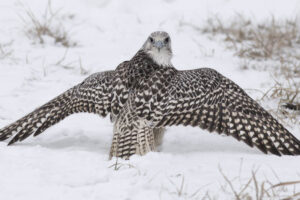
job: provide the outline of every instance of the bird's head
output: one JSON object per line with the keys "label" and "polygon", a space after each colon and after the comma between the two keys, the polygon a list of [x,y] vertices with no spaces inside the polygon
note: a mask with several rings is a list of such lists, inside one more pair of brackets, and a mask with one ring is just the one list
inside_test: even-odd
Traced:
{"label": "bird's head", "polygon": [[144,52],[145,52],[158,64],[164,66],[171,66],[172,51],[171,46],[171,40],[169,34],[166,32],[161,31],[157,31],[150,34],[150,35],[144,44],[142,48]]}

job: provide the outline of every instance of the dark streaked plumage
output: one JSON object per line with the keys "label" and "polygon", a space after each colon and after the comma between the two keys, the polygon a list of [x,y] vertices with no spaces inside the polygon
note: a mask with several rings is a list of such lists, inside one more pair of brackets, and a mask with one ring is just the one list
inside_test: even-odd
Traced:
{"label": "dark streaked plumage", "polygon": [[156,71],[150,79],[142,81],[139,85],[135,100],[136,110],[139,117],[149,119],[155,127],[162,127],[175,125],[198,126],[211,132],[223,133],[242,141],[251,146],[255,146],[265,153],[269,152],[278,155],[284,154],[291,155],[300,155],[300,141],[290,133],[275,119],[257,103],[252,99],[237,85],[233,82],[212,69],[205,68],[185,71],[179,71],[172,67],[166,67]]}
{"label": "dark streaked plumage", "polygon": [[300,111],[300,103],[296,104],[298,103],[287,103],[284,105],[282,105],[286,108],[292,110]]}
{"label": "dark streaked plumage", "polygon": [[[51,126],[55,124],[72,114],[82,112],[98,114],[104,117],[110,114],[113,121],[115,121],[116,127],[122,126],[122,132],[114,132],[114,138],[121,135],[122,140],[113,140],[112,146],[111,155],[128,159],[130,155],[135,154],[143,155],[150,150],[155,150],[154,148],[148,149],[148,144],[154,144],[155,140],[153,134],[157,133],[161,134],[161,129],[137,126],[143,131],[135,132],[138,136],[133,134],[132,128],[132,124],[128,124],[130,114],[125,106],[129,95],[132,91],[139,83],[141,79],[146,79],[161,66],[154,62],[152,58],[143,50],[139,50],[133,58],[120,64],[116,70],[93,74],[80,84],[72,88],[15,122],[7,126],[0,130],[0,141],[13,137],[8,144],[10,145],[18,141],[22,141],[31,135],[37,136]],[[151,132],[151,137],[147,136],[148,139],[145,143],[142,134],[149,135]],[[117,123],[117,119],[126,118],[123,124]],[[131,152],[127,153],[127,148],[132,148]],[[149,138],[153,138],[151,142],[148,142]],[[140,148],[137,146],[132,144],[140,144]],[[136,119],[137,125],[146,123],[138,123]],[[126,142],[131,139],[130,143]],[[144,147],[141,147],[143,142]]]}
{"label": "dark streaked plumage", "polygon": [[81,83],[12,124],[0,130],[0,141],[13,137],[9,144],[23,140],[32,134],[37,135],[71,114],[81,112],[89,112],[105,116],[110,114],[114,125],[113,138],[109,157],[115,156],[127,159],[134,154],[143,155],[150,151],[155,151],[162,141],[165,127],[174,125],[197,126],[212,132],[223,133],[242,141],[251,146],[255,146],[265,153],[296,155],[300,154],[300,142],[266,111],[253,100],[237,85],[214,70],[206,68],[183,71],[176,70],[171,63],[172,53],[170,36],[165,32],[153,32],[143,46],[131,60],[121,63],[115,70],[94,74]]}
{"label": "dark streaked plumage", "polygon": [[70,89],[24,117],[0,130],[0,140],[5,140],[15,135],[8,145],[10,145],[18,141],[21,141],[33,134],[37,136],[49,127],[64,119],[66,117],[74,113],[85,112],[100,114],[102,116],[106,116],[110,111],[110,99],[112,95],[113,81],[115,72],[113,71],[104,72],[95,74],[88,78],[80,84]]}

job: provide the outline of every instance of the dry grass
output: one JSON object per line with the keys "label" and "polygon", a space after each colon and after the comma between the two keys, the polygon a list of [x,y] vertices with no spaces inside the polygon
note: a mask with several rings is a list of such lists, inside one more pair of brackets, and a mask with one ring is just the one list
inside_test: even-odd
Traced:
{"label": "dry grass", "polygon": [[[252,170],[248,175],[247,178],[242,178],[239,171],[239,175],[232,178],[225,174],[219,165],[219,171],[223,179],[220,184],[217,194],[216,191],[216,186],[213,182],[200,187],[194,191],[188,189],[188,181],[183,174],[178,174],[172,177],[167,177],[168,182],[169,182],[168,186],[162,185],[159,195],[160,199],[164,199],[165,195],[172,197],[172,199],[187,199],[216,200],[220,199],[247,200],[273,200],[277,199],[284,200],[291,200],[300,199],[300,180],[290,181],[281,181],[276,173],[272,170],[274,174],[274,178],[278,181],[271,181],[267,178],[262,176],[263,173],[259,173],[259,169]],[[214,190],[207,189],[208,186],[213,186]]]}
{"label": "dry grass", "polygon": [[[171,177],[167,177],[168,183],[168,187],[164,186],[162,186],[159,196],[160,196],[160,199],[165,199],[163,198],[164,194],[168,194],[166,195],[170,196],[175,199],[214,199],[214,198],[210,196],[209,192],[204,190],[209,184],[204,185],[199,187],[195,190],[189,190],[188,188],[188,184],[185,180],[185,178],[184,174],[178,174],[176,175]],[[204,192],[204,195],[200,194]]]}
{"label": "dry grass", "polygon": [[275,99],[279,102],[276,108],[270,109],[268,111],[283,123],[287,126],[290,125],[300,125],[299,115],[300,113],[298,110],[300,110],[300,93],[299,95],[300,89],[300,81],[296,82],[292,80],[286,79],[285,81],[281,81],[281,82],[275,80],[275,84],[266,92],[262,95],[261,99],[257,100],[261,102],[271,99]]}
{"label": "dry grass", "polygon": [[53,65],[62,67],[63,68],[69,70],[74,70],[79,71],[80,75],[87,75],[91,72],[89,70],[85,69],[82,63],[81,57],[78,58],[78,61],[77,59],[67,62],[67,55],[69,50],[67,47],[63,55],[59,60],[54,63],[53,64]]}
{"label": "dry grass", "polygon": [[209,38],[214,40],[219,39],[224,42],[227,49],[234,52],[234,54],[240,58],[241,62],[241,69],[248,69],[250,68],[262,70],[269,70],[274,77],[275,84],[263,95],[261,101],[267,98],[279,100],[278,108],[275,110],[275,114],[279,114],[279,118],[286,117],[295,119],[295,113],[287,111],[285,113],[281,105],[296,105],[300,104],[300,94],[299,96],[300,81],[300,22],[297,18],[293,19],[289,19],[279,20],[272,17],[261,22],[257,23],[252,18],[247,18],[240,14],[238,14],[230,20],[226,21],[216,16],[208,18],[204,26],[198,26],[188,23],[182,23],[181,25],[189,26],[201,34],[206,34]]}
{"label": "dry grass", "polygon": [[11,46],[13,42],[14,41],[11,41],[7,43],[0,43],[0,60],[3,59],[4,59],[11,56],[13,53],[13,49],[12,51]]}
{"label": "dry grass", "polygon": [[279,81],[275,79],[274,80],[275,84],[266,92],[263,94],[260,100],[264,100],[265,98],[278,99],[280,104],[288,103],[289,104],[293,104],[297,102],[299,100],[300,96],[300,83],[299,81],[295,81],[293,78],[289,78],[285,77],[284,81]]}
{"label": "dry grass", "polygon": [[[300,198],[300,193],[298,192],[300,187],[300,181],[293,181],[285,182],[273,183],[267,179],[263,180],[264,181],[259,180],[257,174],[259,170],[253,170],[251,174],[247,180],[242,180],[238,177],[231,179],[226,176],[223,172],[219,166],[219,170],[225,181],[225,183],[221,185],[221,191],[225,194],[229,196],[233,199],[240,200],[257,200],[274,199],[291,200]],[[278,175],[274,174],[276,177]]]}
{"label": "dry grass", "polygon": [[[70,37],[69,33],[62,22],[66,16],[60,15],[60,10],[53,11],[51,5],[51,1],[49,1],[47,7],[46,7],[43,15],[41,16],[36,15],[31,9],[24,6],[25,16],[20,16],[23,21],[25,25],[25,33],[28,38],[32,40],[41,44],[45,44],[47,39],[53,40],[55,44],[61,45],[65,47],[73,47],[77,46],[77,43],[72,41]],[[67,18],[71,19],[75,16],[71,15],[67,15]]]}
{"label": "dry grass", "polygon": [[[271,58],[275,59],[279,59],[290,54],[290,49],[299,48],[300,46],[300,41],[299,22],[295,19],[277,20],[273,17],[260,23],[254,23],[253,20],[245,18],[242,14],[238,14],[230,23],[226,23],[216,16],[208,19],[205,27],[199,29],[202,33],[212,35],[212,36],[219,35],[223,35],[223,40],[227,43],[227,47],[234,50],[236,55],[243,58],[258,59],[267,59]],[[296,54],[294,54],[298,60],[300,57]]]}
{"label": "dry grass", "polygon": [[[297,18],[293,19],[278,20],[272,17],[261,22],[257,23],[253,19],[247,18],[240,14],[238,14],[230,20],[225,21],[216,16],[208,18],[203,26],[199,26],[181,21],[181,26],[190,26],[200,34],[204,34],[213,40],[220,39],[226,44],[226,48],[234,52],[235,55],[242,59],[247,66],[249,62],[255,61],[255,65],[266,65],[266,61],[273,61],[268,67],[272,67],[274,71],[274,61],[276,62],[276,67],[284,70],[294,77],[300,77],[300,22]],[[260,61],[264,61],[264,63],[259,63]],[[248,66],[243,67],[248,69]]]}

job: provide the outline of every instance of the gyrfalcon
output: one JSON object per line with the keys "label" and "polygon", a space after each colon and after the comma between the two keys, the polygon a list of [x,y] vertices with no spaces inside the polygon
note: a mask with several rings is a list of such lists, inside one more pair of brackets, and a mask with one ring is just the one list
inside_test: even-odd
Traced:
{"label": "gyrfalcon", "polygon": [[92,75],[82,82],[15,122],[0,130],[0,141],[13,137],[7,145],[20,141],[31,135],[37,136],[51,126],[57,123],[73,113],[86,112],[98,114],[104,117],[110,115],[114,124],[113,137],[110,153],[110,158],[114,156],[127,159],[134,154],[143,155],[150,151],[155,151],[162,141],[165,127],[176,125],[193,126],[200,127],[209,131],[226,134],[246,143],[251,147],[255,146],[265,153],[295,155],[300,155],[300,141],[280,124],[277,120],[250,97],[236,84],[213,69],[207,68],[179,71],[171,64],[172,53],[170,36],[167,32],[152,32],[142,47],[131,59],[120,64],[115,70],[97,73]]}

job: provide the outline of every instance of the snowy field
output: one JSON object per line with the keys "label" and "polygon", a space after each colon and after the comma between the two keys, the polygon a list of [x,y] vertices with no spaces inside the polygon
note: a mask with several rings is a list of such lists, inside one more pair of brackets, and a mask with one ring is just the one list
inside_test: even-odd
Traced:
{"label": "snowy field", "polygon": [[[202,67],[212,67],[228,77],[245,89],[257,89],[266,91],[273,83],[271,70],[241,70],[239,66],[241,61],[232,51],[226,49],[224,43],[217,39],[213,40],[189,27],[182,25],[182,21],[200,26],[211,16],[216,14],[223,19],[235,16],[237,12],[259,21],[274,15],[277,18],[295,18],[300,11],[300,2],[296,0],[284,1],[265,0],[239,1],[241,0],[190,1],[176,0],[152,1],[130,0],[126,1],[108,0],[52,0],[49,16],[55,15],[49,25],[55,29],[59,27],[66,31],[69,44],[64,45],[47,36],[43,37],[43,44],[31,35],[32,23],[27,13],[34,13],[35,17],[43,21],[43,16],[49,4],[46,0],[9,1],[0,0],[0,128],[16,120],[84,79],[89,75],[96,72],[114,69],[122,61],[130,59],[141,46],[151,32],[158,30],[166,30],[171,36],[174,55],[173,64],[177,69],[190,69]],[[0,142],[0,200],[36,199],[71,200],[81,199],[140,200],[149,199],[153,200],[186,199],[232,199],[236,198],[222,173],[230,180],[237,191],[256,173],[257,182],[268,181],[274,184],[281,182],[300,180],[300,157],[265,155],[232,138],[209,133],[198,128],[174,127],[168,129],[161,152],[152,152],[143,157],[133,156],[130,161],[118,160],[118,166],[113,166],[117,160],[108,161],[108,154],[112,136],[112,125],[108,119],[103,119],[95,115],[79,114],[68,118],[36,138],[30,138],[21,143],[8,147],[7,142]],[[299,124],[286,126],[296,137],[300,138]],[[300,192],[300,185],[283,188],[284,192],[291,194]],[[263,106],[268,109],[276,107],[275,101],[263,101]],[[256,197],[253,180],[248,193]],[[261,97],[260,93],[250,92],[254,99]]]}

